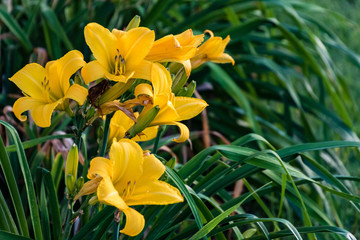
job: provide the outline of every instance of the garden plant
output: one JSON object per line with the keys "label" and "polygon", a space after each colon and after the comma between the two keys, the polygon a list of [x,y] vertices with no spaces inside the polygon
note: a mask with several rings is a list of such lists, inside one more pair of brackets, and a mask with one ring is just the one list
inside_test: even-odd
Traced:
{"label": "garden plant", "polygon": [[0,71],[1,75],[0,114],[0,239],[249,239],[356,239],[360,234],[360,139],[360,111],[355,97],[360,89],[343,71],[344,62],[338,63],[337,55],[346,61],[347,69],[360,67],[360,56],[345,45],[326,23],[319,21],[317,15],[325,15],[345,27],[353,24],[346,17],[310,2],[294,0],[243,0],[179,1],[172,0],[142,1],[123,0],[53,1],[16,0],[0,3]]}

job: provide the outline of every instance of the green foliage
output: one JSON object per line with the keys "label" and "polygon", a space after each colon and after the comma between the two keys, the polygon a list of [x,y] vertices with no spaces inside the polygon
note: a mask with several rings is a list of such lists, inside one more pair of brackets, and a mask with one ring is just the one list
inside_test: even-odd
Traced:
{"label": "green foliage", "polygon": [[[69,50],[78,49],[90,60],[90,52],[84,42],[83,29],[88,22],[97,22],[109,28],[122,28],[136,15],[142,16],[141,26],[153,27],[158,38],[170,33],[179,33],[189,28],[198,33],[210,28],[216,35],[232,37],[227,50],[235,60],[235,66],[208,63],[193,72],[190,79],[197,79],[197,93],[210,104],[202,126],[199,121],[191,121],[191,129],[204,129],[193,134],[191,148],[186,144],[172,146],[172,150],[178,157],[178,164],[169,163],[164,178],[179,188],[185,199],[183,203],[166,206],[147,206],[135,208],[146,217],[145,231],[133,239],[194,239],[214,237],[218,239],[324,239],[353,239],[360,234],[359,161],[359,109],[352,90],[354,79],[349,80],[335,54],[340,52],[354,63],[356,67],[360,66],[360,57],[346,46],[328,27],[315,16],[322,15],[337,23],[349,23],[344,17],[317,5],[299,0],[288,0],[156,1],[60,1],[14,1],[0,5],[1,33],[1,57],[0,70],[3,81],[0,102],[2,108],[13,103],[13,95],[18,93],[13,84],[6,80],[29,61],[43,62],[47,57],[51,60],[59,58]],[[1,139],[0,148],[2,185],[0,199],[0,239],[110,239],[117,236],[119,225],[112,222],[115,208],[99,205],[87,208],[76,205],[77,212],[70,213],[64,190],[63,158],[54,155],[54,147],[47,146],[47,155],[36,164],[36,147],[46,149],[46,141],[74,137],[69,120],[59,114],[54,116],[51,128],[40,130],[28,124],[14,124],[17,130],[7,122],[1,121],[8,134],[2,134],[10,145],[5,147]],[[105,155],[108,123],[103,131],[99,121],[94,123],[94,131],[86,131],[78,142],[84,159],[84,167],[78,166],[84,178],[91,158],[97,155],[97,147],[102,140],[100,155]],[[174,136],[164,129],[152,145],[142,147],[157,151],[158,147],[167,145]],[[173,161],[165,151],[157,154],[166,160]],[[213,146],[209,147],[199,136],[206,137]],[[63,223],[72,221],[78,224],[63,227]],[[13,120],[11,114],[3,111],[6,118]],[[82,204],[87,204],[88,199],[82,198]],[[66,131],[65,135],[55,131]],[[132,239],[126,235],[122,239]]]}

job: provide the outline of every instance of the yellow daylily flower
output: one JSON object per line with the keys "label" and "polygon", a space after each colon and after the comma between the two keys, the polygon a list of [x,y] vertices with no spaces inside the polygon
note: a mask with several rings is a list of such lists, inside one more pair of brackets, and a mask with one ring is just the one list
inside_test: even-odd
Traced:
{"label": "yellow daylily flower", "polygon": [[32,117],[36,125],[40,127],[49,127],[51,124],[51,117],[52,113],[55,109],[60,110],[64,110],[68,105],[68,99],[72,99],[76,101],[81,105],[84,103],[88,93],[87,89],[77,84],[70,85],[69,79],[73,74],[85,64],[83,56],[79,51],[74,50],[69,52],[61,58],[55,61],[48,62],[44,68],[40,65],[36,63],[28,64],[12,76],[9,80],[15,83],[23,92],[25,96],[20,98],[14,103],[13,110],[15,115],[19,120],[24,121],[28,118],[21,113],[29,110]]}
{"label": "yellow daylily flower", "polygon": [[[125,135],[126,131],[130,129],[134,124],[134,121],[129,117],[122,111],[116,111],[112,118],[110,122],[110,127],[108,141],[108,147],[114,138],[119,139],[121,139],[125,137]],[[143,141],[148,141],[156,137],[158,130],[158,126],[152,126],[154,127],[149,127],[145,129],[142,133],[142,135],[136,136],[131,140],[138,142]],[[139,114],[138,112],[134,113],[135,117],[138,118]]]}
{"label": "yellow daylily flower", "polygon": [[224,40],[220,37],[214,37],[214,35],[210,30],[206,30],[205,33],[209,33],[210,34],[210,38],[206,41],[199,47],[197,52],[195,56],[191,59],[191,65],[192,69],[194,69],[198,67],[204,63],[208,61],[211,61],[217,63],[230,63],[235,64],[234,59],[228,54],[224,53],[226,46],[229,42],[230,40],[230,36],[227,36]]}
{"label": "yellow daylily flower", "polygon": [[128,31],[123,31],[115,29],[111,32],[107,29],[96,23],[89,23],[84,30],[85,39],[87,44],[90,48],[96,60],[86,64],[82,70],[82,75],[86,84],[98,79],[103,78],[119,82],[125,82],[130,78],[136,78],[149,79],[151,62],[144,59],[152,47],[155,39],[154,31],[144,27],[135,28]]}
{"label": "yellow daylily flower", "polygon": [[162,38],[155,41],[154,44],[149,53],[146,57],[147,60],[155,62],[177,62],[183,64],[185,69],[188,76],[190,75],[191,69],[190,59],[196,54],[197,48],[203,41],[204,37],[204,34],[194,35],[191,29],[189,29],[178,35],[168,35]]}
{"label": "yellow daylily flower", "polygon": [[87,177],[92,180],[86,183],[75,198],[76,200],[82,195],[90,194],[96,190],[98,199],[101,203],[114,206],[126,215],[126,222],[125,226],[120,232],[130,236],[136,236],[143,230],[145,223],[144,217],[138,212],[129,206],[144,205],[164,205],[182,202],[183,198],[178,189],[165,182],[158,180],[165,171],[165,167],[154,155],[149,153],[148,151],[144,152],[138,144],[131,140],[125,139],[118,141],[114,138],[109,154],[110,159],[99,157],[92,159]]}
{"label": "yellow daylily flower", "polygon": [[181,121],[191,119],[200,113],[208,105],[204,100],[195,98],[183,97],[176,97],[171,91],[172,80],[170,74],[165,67],[158,63],[154,63],[151,70],[152,80],[151,78],[152,86],[144,83],[137,86],[135,90],[135,96],[138,97],[142,95],[146,95],[153,101],[149,101],[144,107],[141,114],[144,114],[154,106],[158,105],[161,109],[149,126],[164,125],[175,125],[179,127],[180,131],[180,137],[176,139],[172,139],[176,142],[185,142],[189,137],[189,130],[186,125],[179,122]]}

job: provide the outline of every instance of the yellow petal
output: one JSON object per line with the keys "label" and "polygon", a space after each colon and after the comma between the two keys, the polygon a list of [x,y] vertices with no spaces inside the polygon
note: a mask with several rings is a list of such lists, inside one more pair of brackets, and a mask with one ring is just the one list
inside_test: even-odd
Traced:
{"label": "yellow petal", "polygon": [[85,65],[85,60],[84,62],[82,53],[76,50],[73,50],[64,55],[63,57],[56,61],[58,78],[62,88],[63,93],[66,93],[70,85],[69,80],[72,75],[79,69]]}
{"label": "yellow petal", "polygon": [[90,179],[94,179],[97,175],[103,177],[103,178],[107,176],[112,177],[112,170],[113,166],[112,162],[108,159],[101,157],[96,157],[92,159],[90,163],[90,167],[88,171],[87,177]]}
{"label": "yellow petal", "polygon": [[232,63],[233,66],[235,63],[234,59],[228,54],[224,53],[220,55],[213,59],[211,59],[212,62],[219,63]]}
{"label": "yellow petal", "polygon": [[154,97],[154,106],[158,105],[160,108],[160,110],[150,125],[151,126],[160,125],[164,122],[170,122],[177,121],[178,118],[179,120],[179,115],[178,115],[172,102],[168,95],[161,94]]}
{"label": "yellow petal", "polygon": [[73,84],[66,92],[64,98],[69,98],[74,100],[78,102],[79,105],[82,105],[85,101],[88,94],[88,90],[85,88],[77,84]]}
{"label": "yellow petal", "polygon": [[13,106],[13,110],[15,115],[19,120],[24,121],[26,120],[26,116],[20,115],[24,112],[30,110],[30,113],[36,125],[43,128],[48,127],[51,125],[51,117],[52,113],[54,110],[62,101],[58,101],[53,103],[48,103],[43,100],[39,100],[28,97],[24,97],[20,98],[15,102]]}
{"label": "yellow petal", "polygon": [[46,92],[48,93],[51,100],[54,101],[64,97],[65,93],[64,94],[63,89],[61,81],[59,80],[58,71],[58,64],[56,64],[56,61],[50,61],[49,63],[48,61],[45,67],[46,73],[46,77],[48,81],[50,90]]}
{"label": "yellow petal", "polygon": [[179,121],[191,119],[203,111],[206,106],[208,106],[208,105],[204,100],[195,98],[183,97],[175,97],[175,109],[179,116],[180,117],[176,120]]}
{"label": "yellow petal", "polygon": [[30,63],[32,64],[28,64],[12,76],[9,80],[15,83],[17,86],[19,88],[27,95],[37,99],[43,99],[42,87],[41,84],[44,79],[46,75],[45,69],[40,65],[36,63]]}
{"label": "yellow petal", "polygon": [[126,71],[132,71],[136,69],[137,65],[141,63],[150,50],[153,44],[155,37],[155,32],[147,28],[142,27],[138,27],[130,30],[123,35],[118,41],[118,46],[122,48],[121,52],[124,56],[126,64]]}
{"label": "yellow petal", "polygon": [[89,23],[84,30],[85,40],[87,44],[91,50],[94,56],[103,67],[109,72],[112,70],[113,64],[115,58],[117,38],[112,34],[111,34],[109,30],[96,23]]}
{"label": "yellow petal", "polygon": [[116,29],[112,29],[112,32],[111,33],[118,39],[119,39],[124,35],[126,34],[126,31],[124,31]]}
{"label": "yellow petal", "polygon": [[190,45],[188,46],[181,45],[174,35],[168,35],[156,41],[155,42],[151,50],[147,56],[146,57],[147,60],[152,61],[164,61],[183,60],[187,60],[194,56],[196,52],[196,47]]}
{"label": "yellow petal", "polygon": [[154,126],[152,127],[148,127],[143,131],[141,135],[138,135],[131,139],[132,140],[137,142],[148,141],[153,139],[157,136],[158,130],[158,126]]}
{"label": "yellow petal", "polygon": [[119,141],[114,140],[111,146],[109,155],[111,160],[113,164],[113,176],[112,180],[116,185],[116,189],[126,189],[129,183],[132,184],[141,176],[143,170],[142,167],[143,161],[142,150],[140,146],[132,140],[126,139],[122,139]]}
{"label": "yellow petal", "polygon": [[173,61],[181,64],[182,64],[185,70],[187,77],[189,77],[191,72],[192,68],[191,60],[188,60],[184,61]]}
{"label": "yellow petal", "polygon": [[145,225],[145,221],[144,217],[140,213],[135,210],[131,208],[127,208],[127,209],[122,210],[126,216],[126,221],[125,226],[120,232],[130,236],[135,236],[139,234],[143,229]]}
{"label": "yellow petal", "polygon": [[115,75],[111,73],[107,72],[104,72],[105,77],[110,80],[118,82],[122,82],[126,83],[128,80],[129,79],[133,76],[135,72],[133,71],[127,71],[125,74],[121,75]]}
{"label": "yellow petal", "polygon": [[152,62],[145,60],[141,61],[136,67],[134,74],[132,77],[134,78],[138,78],[147,80],[151,80],[151,74]]}
{"label": "yellow petal", "polygon": [[[162,163],[158,158],[156,158],[154,154],[150,154],[147,152],[145,152],[144,157],[144,161],[143,165],[144,171],[141,177],[141,179],[148,179],[156,180],[160,178],[163,174],[165,171],[165,167]],[[136,185],[136,189],[138,186],[139,185]]]}
{"label": "yellow petal", "polygon": [[140,83],[142,84],[137,85],[135,89],[134,94],[137,98],[138,97],[141,95],[147,95],[151,97],[152,99],[153,95],[153,90],[151,85],[144,83]]}
{"label": "yellow petal", "polygon": [[174,187],[167,183],[161,181],[155,180],[151,180],[143,178],[140,182],[136,184],[135,190],[129,199],[127,199],[127,203],[129,206],[136,205],[163,205],[176,203],[184,201],[178,189]]}
{"label": "yellow petal", "polygon": [[176,139],[174,137],[173,141],[179,143],[186,141],[189,137],[189,130],[187,126],[179,122],[174,122],[170,123],[164,123],[164,125],[175,125],[179,127],[180,132],[180,136]]}
{"label": "yellow petal", "polygon": [[135,210],[129,207],[120,196],[109,177],[105,177],[100,183],[98,187],[97,194],[99,201],[108,205],[114,206],[123,212],[126,216],[126,223],[124,229],[121,230],[121,232],[130,236],[134,236],[140,233],[144,227],[145,221],[142,215]]}
{"label": "yellow petal", "polygon": [[97,194],[99,201],[108,205],[111,205],[116,207],[121,210],[128,208],[127,204],[124,201],[120,196],[114,186],[109,176],[105,176],[100,183],[97,190]]}
{"label": "yellow petal", "polygon": [[197,35],[193,35],[193,33],[191,29],[188,29],[182,33],[175,35],[176,40],[177,39],[181,46],[185,46],[187,45],[195,47],[197,47],[203,42],[204,38],[204,34]]}
{"label": "yellow petal", "polygon": [[126,132],[134,123],[134,121],[127,116],[123,111],[116,111],[112,118],[111,118],[109,135],[108,139],[108,143],[109,145],[111,144],[113,139],[116,138],[116,139],[120,139],[124,138]]}
{"label": "yellow petal", "polygon": [[154,95],[163,94],[169,94],[170,96],[171,92],[172,80],[170,74],[164,66],[158,63],[154,63],[152,66],[151,76],[151,80],[153,87],[154,91]]}
{"label": "yellow petal", "polygon": [[88,63],[82,68],[81,73],[85,83],[88,84],[91,82],[92,82],[101,78],[104,78],[107,71],[97,60],[95,60]]}

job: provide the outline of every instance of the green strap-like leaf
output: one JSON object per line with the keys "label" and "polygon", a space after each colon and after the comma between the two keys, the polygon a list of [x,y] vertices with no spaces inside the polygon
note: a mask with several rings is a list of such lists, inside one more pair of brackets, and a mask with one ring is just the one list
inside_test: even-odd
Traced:
{"label": "green strap-like leaf", "polygon": [[38,206],[35,191],[31,174],[30,170],[24,150],[20,139],[18,134],[13,126],[8,123],[4,121],[0,120],[0,123],[6,127],[10,134],[17,148],[17,153],[22,173],[24,178],[29,207],[30,211],[31,221],[33,225],[34,235],[37,240],[42,240],[42,233]]}

